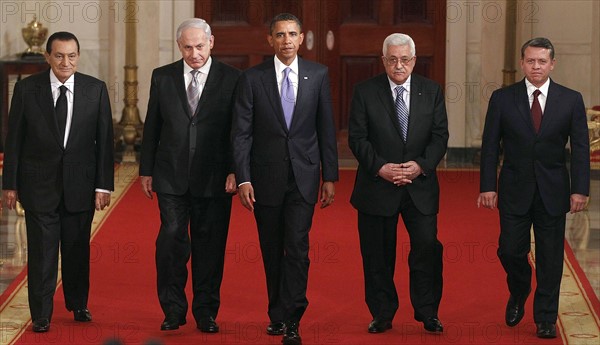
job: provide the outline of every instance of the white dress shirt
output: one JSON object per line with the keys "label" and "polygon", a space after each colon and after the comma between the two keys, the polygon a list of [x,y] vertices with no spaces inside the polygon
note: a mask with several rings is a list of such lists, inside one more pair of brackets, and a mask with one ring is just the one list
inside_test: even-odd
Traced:
{"label": "white dress shirt", "polygon": [[64,85],[67,89],[66,95],[67,99],[67,118],[64,136],[63,148],[67,146],[68,138],[69,137],[72,120],[73,112],[74,81],[75,75],[71,75],[64,84],[58,80],[52,70],[50,70],[50,80],[51,88],[54,104],[56,107],[56,103],[60,95],[60,86]]}
{"label": "white dress shirt", "polygon": [[274,65],[276,74],[278,89],[279,93],[281,93],[281,87],[283,80],[284,74],[283,72],[285,68],[289,67],[291,70],[288,76],[293,86],[294,92],[294,99],[297,99],[298,89],[299,72],[298,67],[298,59],[297,55],[289,66],[286,65],[277,58],[277,56],[274,56]]}
{"label": "white dress shirt", "polygon": [[[201,72],[197,76],[199,92],[198,93],[198,101],[202,94],[204,87],[206,83],[212,62],[212,57],[209,56],[208,60],[206,62],[198,71]],[[184,65],[183,69],[185,84],[186,91],[192,80],[192,76],[190,72],[194,69],[191,67],[183,60]]]}
{"label": "white dress shirt", "polygon": [[[71,127],[73,115],[74,86],[75,74],[71,75],[64,84],[60,82],[51,69],[50,71],[50,78],[51,90],[53,98],[54,106],[56,106],[56,103],[60,95],[60,86],[64,85],[67,89],[66,95],[67,99],[67,118],[63,145],[66,149]],[[96,188],[95,191],[105,193],[111,193],[111,191],[103,189]]]}
{"label": "white dress shirt", "polygon": [[403,86],[405,90],[403,93],[402,97],[405,103],[410,116],[410,103],[411,81],[411,74],[404,83],[399,85],[395,83],[388,77],[388,79],[392,93],[393,98],[395,103],[396,97],[396,90],[395,90],[397,86]]}
{"label": "white dress shirt", "polygon": [[543,115],[547,98],[549,87],[550,82],[550,78],[539,88],[538,88],[531,83],[525,78],[529,103],[530,110],[534,99],[533,93],[537,88],[541,92],[538,96],[538,100],[542,111],[542,115]]}

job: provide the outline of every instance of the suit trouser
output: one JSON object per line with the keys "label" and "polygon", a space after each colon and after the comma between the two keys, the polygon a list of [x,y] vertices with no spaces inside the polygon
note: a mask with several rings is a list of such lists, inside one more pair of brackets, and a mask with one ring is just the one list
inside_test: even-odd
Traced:
{"label": "suit trouser", "polygon": [[256,203],[254,213],[257,225],[266,278],[268,298],[268,315],[272,322],[292,321],[299,322],[307,307],[308,303],[306,296],[309,266],[309,233],[314,212],[314,204],[305,202],[292,177],[288,183],[288,188],[282,204],[277,206],[267,206]]}
{"label": "suit trouser", "polygon": [[373,317],[392,321],[399,306],[397,291],[394,282],[394,276],[396,257],[397,227],[399,215],[401,215],[409,235],[410,241],[410,250],[408,260],[410,275],[410,296],[414,311],[415,320],[422,321],[428,317],[437,317],[439,305],[441,300],[443,283],[442,272],[443,265],[442,258],[443,247],[437,238],[437,215],[424,215],[415,207],[407,191],[403,187],[401,203],[398,213],[391,216],[375,216],[358,211],[358,224],[365,283],[365,296],[367,305]]}
{"label": "suit trouser", "polygon": [[531,207],[524,215],[507,214],[500,209],[500,217],[501,231],[499,241],[498,256],[507,274],[507,281],[510,293],[514,296],[521,296],[530,292],[531,284],[532,270],[527,257],[531,247],[531,227],[533,223],[535,242],[535,257],[537,286],[534,298],[534,319],[535,323],[546,322],[556,323],[557,318],[559,301],[560,285],[562,277],[563,267],[566,214],[555,216],[548,214],[544,206],[538,190],[536,190]]}
{"label": "suit trouser", "polygon": [[59,247],[61,256],[61,274],[66,307],[69,311],[87,308],[89,289],[90,261],[90,235],[94,209],[87,211],[74,213],[67,211],[62,199],[57,210],[50,212],[37,212],[25,209],[25,213],[28,247],[28,296],[31,316],[33,321],[45,318],[51,320],[53,309],[53,299],[57,283]]}
{"label": "suit trouser", "polygon": [[223,274],[225,249],[229,225],[232,200],[230,196],[213,198],[193,197],[189,192],[184,195],[173,195],[162,193],[157,193],[161,220],[161,226],[156,242],[157,287],[160,304],[165,315],[174,315],[184,320],[187,314],[188,302],[185,293],[185,287],[188,275],[187,264],[191,252],[192,262],[191,266],[193,293],[192,312],[196,320],[209,316],[216,318],[220,304],[220,290]]}

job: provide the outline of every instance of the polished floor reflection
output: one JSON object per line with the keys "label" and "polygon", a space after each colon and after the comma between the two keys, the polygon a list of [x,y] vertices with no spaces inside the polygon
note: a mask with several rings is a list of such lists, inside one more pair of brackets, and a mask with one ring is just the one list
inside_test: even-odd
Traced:
{"label": "polished floor reflection", "polygon": [[[600,296],[600,174],[597,170],[592,174],[591,189],[591,197],[587,210],[573,215],[567,215],[567,221],[566,238],[576,257],[592,286],[597,296]],[[24,217],[17,216],[16,212],[3,209],[0,216],[0,293],[4,292],[17,275],[21,273],[27,262],[27,244]],[[459,162],[446,162],[440,168],[449,168],[470,167]],[[341,162],[341,165],[349,167],[355,166],[355,162],[348,160]]]}
{"label": "polished floor reflection", "polygon": [[576,258],[586,275],[597,296],[600,296],[600,178],[595,177],[591,182],[590,200],[586,211],[575,214],[567,214],[566,238],[571,247]]}

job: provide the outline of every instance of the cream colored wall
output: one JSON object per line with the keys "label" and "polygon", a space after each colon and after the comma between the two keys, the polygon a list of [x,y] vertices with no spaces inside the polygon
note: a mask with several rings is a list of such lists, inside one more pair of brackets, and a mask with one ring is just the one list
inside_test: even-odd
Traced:
{"label": "cream colored wall", "polygon": [[[479,147],[488,103],[492,91],[501,86],[503,81],[505,20],[506,16],[506,1],[488,0],[461,1],[447,0],[447,51],[446,86],[450,136],[449,147]],[[517,73],[515,77],[517,81],[523,78],[519,65],[520,46],[531,37],[544,36],[550,39],[555,47],[557,64],[551,76],[554,81],[581,92],[586,106],[600,105],[600,0],[517,0],[516,37],[514,59]],[[462,85],[462,89],[454,90]]]}
{"label": "cream colored wall", "polygon": [[568,87],[572,88],[582,93],[586,106],[600,105],[600,56],[598,52],[600,44],[600,1],[594,0],[573,0],[565,1],[551,0],[541,1],[535,1],[537,11],[532,21],[522,20],[520,29],[516,35],[524,41],[531,37],[543,36],[547,37],[553,42],[556,52],[556,65],[551,75],[553,80]]}
{"label": "cream colored wall", "polygon": [[[125,20],[137,19],[138,107],[143,121],[147,106],[150,76],[153,69],[181,58],[174,39],[176,26],[185,19],[193,16],[193,0],[138,0],[135,8],[127,7],[125,0],[88,0],[58,2],[50,0],[0,0],[0,56],[13,55],[27,49],[19,30],[32,20],[34,13],[50,32],[65,30],[74,32],[80,40],[82,52],[79,70],[105,80],[111,92],[114,119],[120,119],[123,106],[123,67],[125,63]],[[504,0],[447,0],[447,42],[446,95],[449,117],[450,147],[479,147],[488,100],[491,92],[502,84],[502,78],[506,5]],[[545,36],[551,39],[556,47],[557,66],[552,76],[554,80],[581,92],[588,106],[600,104],[600,0],[517,0],[517,51],[524,41],[534,36]],[[522,77],[517,64],[517,80]],[[518,53],[514,60],[518,62]]]}
{"label": "cream colored wall", "polygon": [[183,20],[193,16],[193,0],[138,0],[134,6],[129,6],[125,0],[82,0],[78,1],[26,0],[0,0],[0,57],[14,55],[24,51],[27,47],[21,36],[21,28],[26,26],[36,16],[50,34],[57,31],[71,31],[78,37],[81,47],[81,57],[77,71],[100,78],[107,83],[113,108],[113,118],[120,120],[125,98],[123,83],[125,59],[125,21],[136,20],[137,30],[138,101],[141,119],[144,120],[147,107],[151,73],[154,68],[181,58],[174,40],[176,27]]}
{"label": "cream colored wall", "polygon": [[106,24],[113,13],[109,1],[92,1],[60,2],[44,0],[33,1],[29,0],[19,1],[1,0],[0,5],[0,56],[4,57],[21,53],[28,47],[22,38],[21,29],[33,20],[34,14],[48,31],[48,35],[57,31],[70,31],[76,34],[81,46],[81,57],[78,67],[78,71],[95,76],[105,80],[109,72],[108,58],[109,36],[109,30]]}

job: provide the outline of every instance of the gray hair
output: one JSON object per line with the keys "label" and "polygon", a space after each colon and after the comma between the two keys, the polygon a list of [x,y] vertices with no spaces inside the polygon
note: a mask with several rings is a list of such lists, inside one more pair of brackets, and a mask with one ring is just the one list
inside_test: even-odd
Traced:
{"label": "gray hair", "polygon": [[409,45],[412,56],[416,56],[416,51],[415,44],[412,38],[406,34],[398,33],[394,33],[385,38],[383,44],[383,48],[382,52],[385,57],[389,46],[402,46]]}
{"label": "gray hair", "polygon": [[196,18],[188,19],[181,23],[177,29],[176,35],[176,39],[178,42],[180,38],[183,31],[190,28],[197,28],[202,30],[205,32],[207,39],[210,39],[211,33],[211,29],[208,23],[204,19]]}

